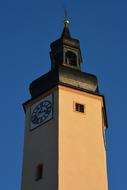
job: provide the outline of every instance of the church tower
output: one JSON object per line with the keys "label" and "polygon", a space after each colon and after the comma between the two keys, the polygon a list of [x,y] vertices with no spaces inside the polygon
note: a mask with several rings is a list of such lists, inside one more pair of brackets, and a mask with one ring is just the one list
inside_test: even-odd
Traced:
{"label": "church tower", "polygon": [[30,93],[32,98],[23,104],[26,116],[26,121],[24,145],[23,167],[22,176],[22,183],[21,190],[108,190],[107,179],[106,158],[105,130],[107,127],[107,123],[104,99],[104,96],[100,95],[98,88],[98,84],[96,76],[82,71],[81,70],[82,59],[79,40],[72,38],[69,29],[69,21],[65,19],[64,24],[64,28],[60,38],[52,43],[50,44],[51,50],[50,54],[51,60],[51,70],[46,74],[37,79],[30,84]]}

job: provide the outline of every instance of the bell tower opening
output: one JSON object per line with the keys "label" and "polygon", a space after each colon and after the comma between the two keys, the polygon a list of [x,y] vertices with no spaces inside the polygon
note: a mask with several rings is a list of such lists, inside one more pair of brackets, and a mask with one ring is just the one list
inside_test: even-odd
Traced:
{"label": "bell tower opening", "polygon": [[77,64],[77,56],[75,55],[76,54],[70,51],[67,51],[65,56],[66,58],[66,64],[68,65],[75,66],[76,68]]}

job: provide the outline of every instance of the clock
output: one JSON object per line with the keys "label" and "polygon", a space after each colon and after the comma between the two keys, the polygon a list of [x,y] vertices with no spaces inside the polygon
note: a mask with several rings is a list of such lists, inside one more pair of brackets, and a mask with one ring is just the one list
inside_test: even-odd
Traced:
{"label": "clock", "polygon": [[49,95],[38,102],[32,105],[31,108],[31,114],[30,118],[31,122],[30,123],[31,127],[29,128],[33,129],[45,123],[46,122],[48,122],[52,117],[52,94]]}

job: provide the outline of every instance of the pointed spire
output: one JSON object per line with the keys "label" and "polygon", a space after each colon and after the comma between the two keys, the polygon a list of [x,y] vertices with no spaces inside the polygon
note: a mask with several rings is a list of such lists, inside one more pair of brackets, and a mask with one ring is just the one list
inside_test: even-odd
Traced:
{"label": "pointed spire", "polygon": [[69,25],[70,22],[67,16],[67,11],[65,8],[65,14],[64,27],[61,37],[64,38],[71,38],[71,37],[68,25]]}

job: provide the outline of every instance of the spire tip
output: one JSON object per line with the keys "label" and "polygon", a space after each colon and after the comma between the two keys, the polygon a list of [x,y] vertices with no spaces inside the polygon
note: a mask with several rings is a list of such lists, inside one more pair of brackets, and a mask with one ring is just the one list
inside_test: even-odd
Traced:
{"label": "spire tip", "polygon": [[68,27],[68,26],[70,22],[67,15],[67,9],[65,8],[64,14],[65,13],[64,26],[67,27]]}

